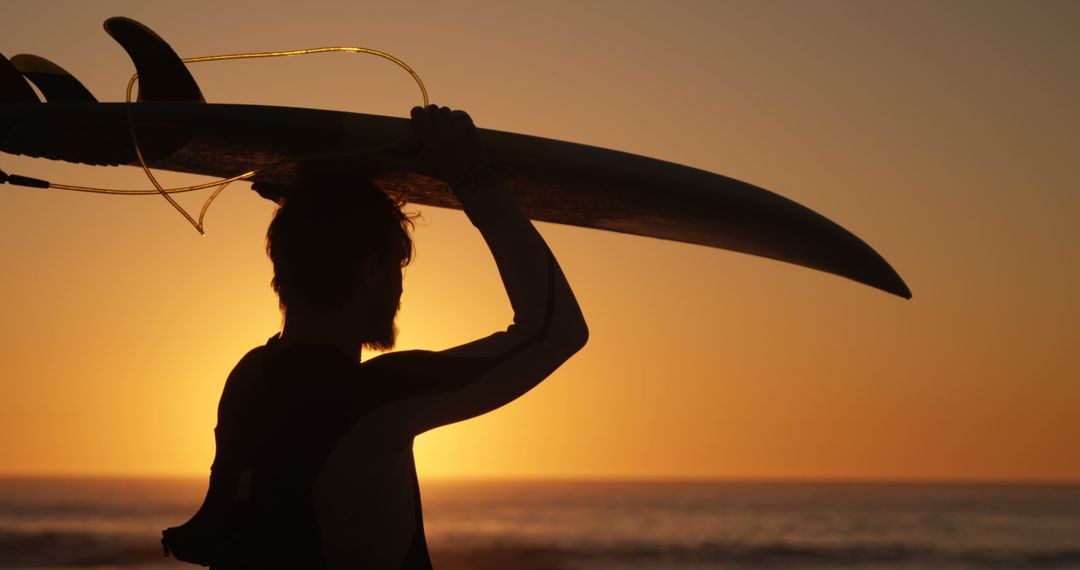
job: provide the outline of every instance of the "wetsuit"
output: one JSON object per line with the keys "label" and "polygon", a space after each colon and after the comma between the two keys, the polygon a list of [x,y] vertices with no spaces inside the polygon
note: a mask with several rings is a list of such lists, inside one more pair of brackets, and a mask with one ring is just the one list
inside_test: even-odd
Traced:
{"label": "wetsuit", "polygon": [[512,194],[490,180],[458,194],[469,217],[491,249],[515,313],[513,324],[505,331],[444,351],[404,351],[385,354],[359,365],[331,345],[285,342],[276,337],[244,357],[229,376],[220,402],[216,435],[217,450],[205,503],[190,521],[166,532],[164,542],[181,559],[220,568],[379,568],[430,569],[431,565],[424,536],[420,497],[412,451],[413,437],[433,428],[473,417],[507,404],[536,385],[585,344],[587,331],[577,303],[553,255],[518,206]]}

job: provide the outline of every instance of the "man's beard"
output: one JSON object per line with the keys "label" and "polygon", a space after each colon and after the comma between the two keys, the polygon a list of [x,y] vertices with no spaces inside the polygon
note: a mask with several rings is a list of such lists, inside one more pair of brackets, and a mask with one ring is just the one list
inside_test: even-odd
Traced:
{"label": "man's beard", "polygon": [[398,328],[395,322],[396,316],[400,308],[400,298],[396,304],[386,306],[392,307],[392,310],[386,310],[375,320],[378,324],[372,335],[372,338],[367,339],[362,343],[362,347],[376,351],[384,351],[391,350],[395,345],[398,332]]}

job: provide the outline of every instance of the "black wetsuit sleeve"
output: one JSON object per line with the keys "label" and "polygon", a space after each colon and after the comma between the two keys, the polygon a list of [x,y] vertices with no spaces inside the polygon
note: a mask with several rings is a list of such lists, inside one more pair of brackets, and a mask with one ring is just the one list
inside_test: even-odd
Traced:
{"label": "black wetsuit sleeve", "polygon": [[496,179],[489,178],[471,188],[457,191],[469,219],[477,227],[492,253],[514,312],[513,322],[507,329],[478,340],[439,352],[431,352],[395,359],[406,368],[397,372],[417,378],[419,385],[428,387],[373,412],[367,420],[376,432],[411,437],[436,427],[477,416],[500,407],[529,391],[585,345],[589,332],[575,297],[558,263],[541,236],[521,210],[512,192]]}

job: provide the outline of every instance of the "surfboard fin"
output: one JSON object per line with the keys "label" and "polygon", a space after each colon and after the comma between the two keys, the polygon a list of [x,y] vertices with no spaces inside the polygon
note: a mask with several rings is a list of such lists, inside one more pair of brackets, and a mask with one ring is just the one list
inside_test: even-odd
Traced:
{"label": "surfboard fin", "polygon": [[205,103],[204,97],[190,72],[169,44],[149,28],[134,20],[124,17],[114,17],[106,20],[104,24],[105,29],[125,50],[131,58],[137,70],[139,87],[138,102],[196,102]]}
{"label": "surfboard fin", "polygon": [[40,99],[27,80],[14,64],[0,53],[0,102],[7,103],[27,103],[40,102]]}
{"label": "surfboard fin", "polygon": [[11,62],[18,71],[44,94],[46,101],[51,102],[96,102],[95,98],[85,86],[64,69],[45,58],[30,54],[19,54],[11,57]]}

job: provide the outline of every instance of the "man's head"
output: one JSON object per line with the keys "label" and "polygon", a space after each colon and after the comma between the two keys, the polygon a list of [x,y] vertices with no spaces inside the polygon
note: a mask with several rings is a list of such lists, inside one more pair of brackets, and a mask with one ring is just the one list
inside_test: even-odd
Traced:
{"label": "man's head", "polygon": [[364,180],[330,189],[314,185],[292,189],[275,214],[267,233],[267,250],[274,267],[273,289],[278,293],[280,306],[288,321],[290,314],[308,320],[317,319],[336,320],[357,327],[363,346],[378,350],[392,349],[396,336],[395,316],[400,302],[402,270],[411,260],[414,251],[408,229],[412,227],[411,219],[401,209],[402,204]]}

